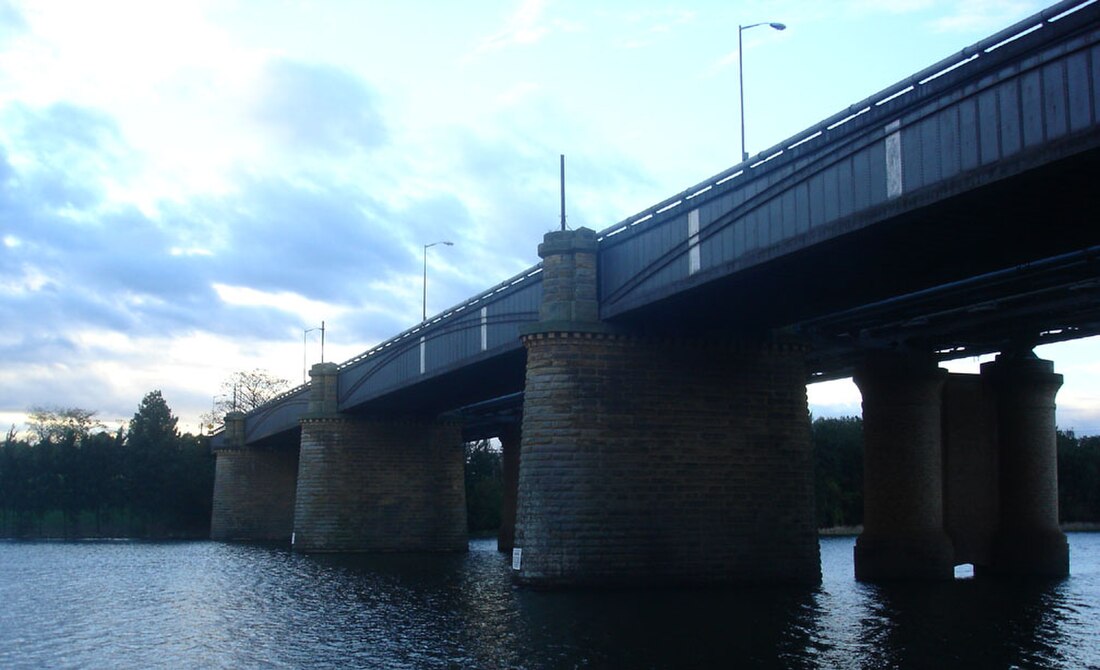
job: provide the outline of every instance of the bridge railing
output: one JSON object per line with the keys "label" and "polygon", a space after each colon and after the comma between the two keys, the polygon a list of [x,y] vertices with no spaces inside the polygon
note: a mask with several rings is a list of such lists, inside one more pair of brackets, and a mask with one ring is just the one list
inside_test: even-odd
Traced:
{"label": "bridge railing", "polygon": [[1064,0],[936,63],[907,78],[847,107],[817,124],[806,129],[747,159],[599,232],[598,236],[601,241],[653,221],[658,216],[678,210],[694,199],[737,178],[746,176],[794,149],[808,145],[829,143],[849,124],[874,109],[905,96],[917,96],[921,89],[947,74],[970,65],[979,58],[1090,5],[1097,0]]}
{"label": "bridge railing", "polygon": [[[340,406],[358,403],[396,385],[427,377],[453,366],[469,356],[506,348],[513,340],[518,346],[518,329],[520,324],[536,319],[542,267],[538,264],[396,335],[337,366],[341,377]],[[246,414],[245,439],[252,441],[296,427],[298,417],[307,405],[311,382],[284,391]],[[416,358],[419,349],[422,359],[409,362],[410,357]],[[477,352],[471,352],[470,340]]]}
{"label": "bridge railing", "polygon": [[357,405],[387,391],[446,371],[478,357],[520,347],[518,333],[520,324],[537,319],[541,290],[541,264],[533,266],[510,278],[372,348],[340,365],[340,407]]}
{"label": "bridge railing", "polygon": [[[819,239],[846,221],[867,220],[866,215],[901,195],[1008,156],[1010,148],[995,155],[975,155],[975,134],[995,128],[998,120],[981,117],[962,130],[946,111],[956,104],[973,117],[977,98],[982,92],[1000,90],[1017,97],[1027,110],[1044,103],[1024,85],[1010,84],[1041,63],[1031,55],[1044,53],[1043,59],[1061,59],[1063,45],[1083,48],[1075,39],[1095,28],[1100,5],[1082,0],[1067,0],[1001,31],[837,113],[810,128],[599,233],[601,316],[609,319],[711,275],[757,264],[787,252],[812,230]],[[966,142],[965,157],[948,156],[949,148]],[[957,144],[935,145],[946,132],[955,134],[942,140]],[[1055,92],[1065,97],[1072,95],[1064,86]],[[1067,129],[1052,127],[1048,130],[1056,136]],[[1048,128],[1026,130],[1043,135]]]}

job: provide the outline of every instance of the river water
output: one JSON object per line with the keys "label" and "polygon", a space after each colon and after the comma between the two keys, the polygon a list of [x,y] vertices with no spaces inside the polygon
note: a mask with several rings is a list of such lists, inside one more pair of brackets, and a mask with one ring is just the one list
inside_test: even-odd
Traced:
{"label": "river water", "polygon": [[0,668],[928,668],[1100,668],[1100,534],[1070,533],[1071,577],[1054,581],[1006,582],[965,579],[939,584],[880,586],[857,584],[852,577],[852,538],[822,538],[823,584],[815,589],[757,588],[592,592],[539,592],[516,588],[510,583],[509,558],[495,552],[495,541],[472,541],[467,555],[307,556],[272,547],[207,542],[161,543],[126,541],[48,542],[0,541]]}

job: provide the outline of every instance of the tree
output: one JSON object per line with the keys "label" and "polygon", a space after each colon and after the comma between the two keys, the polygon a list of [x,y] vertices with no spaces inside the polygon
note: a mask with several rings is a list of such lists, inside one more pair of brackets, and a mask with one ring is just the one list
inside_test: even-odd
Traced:
{"label": "tree", "polygon": [[818,527],[850,526],[862,523],[863,503],[863,453],[862,420],[857,417],[819,418],[812,423],[815,463],[815,480],[817,517]]}
{"label": "tree", "polygon": [[35,536],[99,536],[103,533],[136,537],[208,536],[215,460],[205,438],[179,434],[176,420],[159,390],[145,395],[125,434],[121,428],[116,435],[96,430],[95,412],[84,410],[34,409],[34,433],[21,440],[12,429],[0,444],[0,535]]}
{"label": "tree", "polygon": [[484,440],[465,444],[465,478],[468,530],[476,532],[494,530],[500,527],[501,502],[503,493],[501,453],[493,449],[489,441]]}
{"label": "tree", "polygon": [[1058,464],[1058,479],[1060,518],[1061,522],[1100,522],[1100,436],[1084,437],[1078,438],[1073,431],[1059,431],[1057,432]]}
{"label": "tree", "polygon": [[178,419],[172,415],[171,411],[159,390],[154,390],[144,397],[137,412],[131,420],[129,426],[129,440],[145,446],[161,447],[175,441],[179,436],[177,425]]}
{"label": "tree", "polygon": [[[173,483],[173,464],[179,441],[177,422],[160,391],[156,389],[145,396],[130,423],[126,444],[125,476],[131,509],[144,524],[150,524],[163,518],[165,505],[171,498],[170,490]],[[150,532],[147,527],[142,533]]]}
{"label": "tree", "polygon": [[37,443],[54,442],[60,442],[71,436],[79,443],[94,431],[106,427],[95,418],[98,412],[74,407],[65,408],[36,406],[30,409],[28,425]]}
{"label": "tree", "polygon": [[291,387],[290,381],[260,369],[254,369],[250,371],[239,371],[234,373],[221,384],[222,393],[218,396],[210,413],[204,413],[201,417],[203,423],[211,426],[224,423],[225,414],[230,411],[249,411],[262,405]]}

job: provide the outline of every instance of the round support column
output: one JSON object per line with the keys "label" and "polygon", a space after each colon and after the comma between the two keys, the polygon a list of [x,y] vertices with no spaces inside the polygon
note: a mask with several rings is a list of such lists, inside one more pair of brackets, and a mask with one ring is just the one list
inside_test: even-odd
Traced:
{"label": "round support column", "polygon": [[1062,383],[1062,376],[1053,372],[1053,362],[1036,358],[1031,351],[1024,353],[1006,353],[999,355],[995,361],[982,365],[982,376],[987,381],[995,399],[997,415],[997,435],[1000,477],[1000,526],[994,542],[990,573],[1018,576],[1066,576],[1069,572],[1069,553],[1067,541],[1058,524],[1058,499],[1055,397]]}
{"label": "round support column", "polygon": [[854,379],[863,396],[864,462],[864,530],[857,541],[854,552],[856,579],[863,581],[906,579],[953,579],[953,548],[943,524],[943,475],[941,429],[941,392],[946,374],[929,356],[878,354],[869,357],[858,369]]}
{"label": "round support column", "polygon": [[511,552],[514,546],[520,460],[521,434],[518,425],[505,431],[499,436],[502,446],[502,492],[500,528],[498,532],[498,550],[502,552]]}

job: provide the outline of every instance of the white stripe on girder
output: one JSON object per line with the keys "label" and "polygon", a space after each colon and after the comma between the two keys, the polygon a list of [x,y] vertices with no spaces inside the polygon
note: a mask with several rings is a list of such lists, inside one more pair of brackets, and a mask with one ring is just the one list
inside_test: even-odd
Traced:
{"label": "white stripe on girder", "polygon": [[481,308],[480,313],[480,323],[481,345],[481,351],[486,351],[487,349],[488,330],[487,323],[487,306]]}
{"label": "white stripe on girder", "polygon": [[886,182],[887,198],[892,199],[902,195],[903,189],[902,153],[900,131],[900,120],[895,120],[886,126],[887,135],[885,140]]}
{"label": "white stripe on girder", "polygon": [[688,215],[689,275],[697,273],[700,269],[701,265],[701,261],[699,243],[699,209],[689,211]]}

